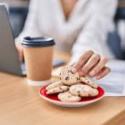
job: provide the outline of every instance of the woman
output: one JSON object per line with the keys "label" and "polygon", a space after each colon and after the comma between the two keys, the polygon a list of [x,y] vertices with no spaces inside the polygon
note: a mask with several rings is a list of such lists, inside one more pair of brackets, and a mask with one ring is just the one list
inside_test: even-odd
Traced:
{"label": "woman", "polygon": [[[81,75],[87,74],[93,77],[96,76],[98,80],[99,79],[103,77],[107,74],[108,74],[109,70],[105,65],[107,61],[107,59],[103,57],[106,56],[112,59],[113,55],[109,49],[106,44],[106,37],[108,32],[113,30],[113,18],[117,4],[117,1],[111,0],[31,0],[30,5],[30,9],[23,32],[22,32],[16,40],[17,42],[17,47],[21,58],[23,56],[23,52],[22,48],[19,44],[25,36],[39,37],[40,36],[50,36],[54,38],[56,42],[56,47],[65,51],[71,51],[72,48],[72,55],[70,63],[75,63],[75,69],[77,72],[78,70]],[[101,55],[99,55],[95,53],[99,53]],[[88,50],[93,50],[91,51],[86,51]],[[81,57],[80,59],[79,60],[80,55]],[[82,57],[81,55],[83,53]]]}

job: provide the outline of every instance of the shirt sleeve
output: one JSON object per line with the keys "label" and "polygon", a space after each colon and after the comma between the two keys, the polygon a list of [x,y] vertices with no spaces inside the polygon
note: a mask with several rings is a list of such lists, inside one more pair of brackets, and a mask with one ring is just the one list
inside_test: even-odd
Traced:
{"label": "shirt sleeve", "polygon": [[80,33],[73,47],[72,52],[72,57],[70,63],[73,63],[77,61],[81,55],[82,54],[87,50],[93,50],[93,51],[102,55],[104,55],[102,48],[103,48],[101,42],[106,42],[107,34],[110,30],[110,29],[114,29],[110,26],[112,26],[114,16],[117,5],[117,1],[115,0],[92,0],[91,5],[89,6],[91,10],[90,13],[89,18],[84,27]]}
{"label": "shirt sleeve", "polygon": [[40,33],[38,24],[37,20],[38,22],[37,18],[38,4],[39,3],[38,0],[31,0],[30,2],[28,15],[23,29],[19,36],[14,40],[17,42],[22,42],[22,41],[25,36],[29,36],[36,37],[40,36]]}

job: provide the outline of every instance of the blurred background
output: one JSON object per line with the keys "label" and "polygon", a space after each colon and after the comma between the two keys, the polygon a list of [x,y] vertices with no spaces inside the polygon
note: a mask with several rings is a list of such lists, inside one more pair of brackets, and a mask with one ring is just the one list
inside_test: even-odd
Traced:
{"label": "blurred background", "polygon": [[[24,25],[25,20],[27,16],[29,4],[30,0],[0,0],[0,2],[3,2],[8,4],[9,5],[9,9],[10,21],[12,26],[13,34],[14,32],[14,37],[17,37],[21,31]],[[125,0],[119,0],[118,3],[118,5],[116,13],[114,20],[115,25],[116,29],[116,36],[117,34],[116,40],[117,38],[119,42],[120,40],[122,47],[121,45],[122,53],[122,58],[120,59],[125,59]],[[114,43],[111,45],[114,46]]]}
{"label": "blurred background", "polygon": [[26,17],[27,17],[29,2],[29,0],[0,0],[0,2],[6,3],[9,5],[9,9],[10,21],[12,26],[13,34],[14,32],[14,37],[17,37],[21,31],[24,25]]}

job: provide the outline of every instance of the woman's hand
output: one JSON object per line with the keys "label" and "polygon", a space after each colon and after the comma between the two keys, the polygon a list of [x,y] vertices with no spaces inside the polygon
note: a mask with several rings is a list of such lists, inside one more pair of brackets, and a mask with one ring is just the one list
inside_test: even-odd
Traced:
{"label": "woman's hand", "polygon": [[21,44],[16,42],[15,46],[16,45],[17,52],[18,50],[19,59],[22,63],[24,61],[24,57],[23,48]]}
{"label": "woman's hand", "polygon": [[107,75],[110,71],[110,69],[109,68],[105,66],[108,60],[107,58],[103,57],[101,57],[101,56],[97,54],[92,51],[86,51],[80,58],[78,62],[74,65],[74,72],[77,72],[78,71],[81,77],[82,76],[87,75],[91,77],[96,77],[96,79],[100,79]]}

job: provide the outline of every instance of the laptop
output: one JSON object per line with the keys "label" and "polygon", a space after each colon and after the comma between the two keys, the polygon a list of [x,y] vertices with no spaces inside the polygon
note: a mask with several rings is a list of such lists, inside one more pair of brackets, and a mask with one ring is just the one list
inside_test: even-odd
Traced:
{"label": "laptop", "polygon": [[[6,72],[14,74],[23,76],[26,75],[25,64],[22,64],[19,60],[18,53],[15,46],[14,35],[13,36],[12,30],[9,19],[9,16],[6,6],[2,4],[0,4],[0,71]],[[63,60],[59,59],[54,59],[53,64],[54,67],[56,67],[64,64],[65,62]]]}

